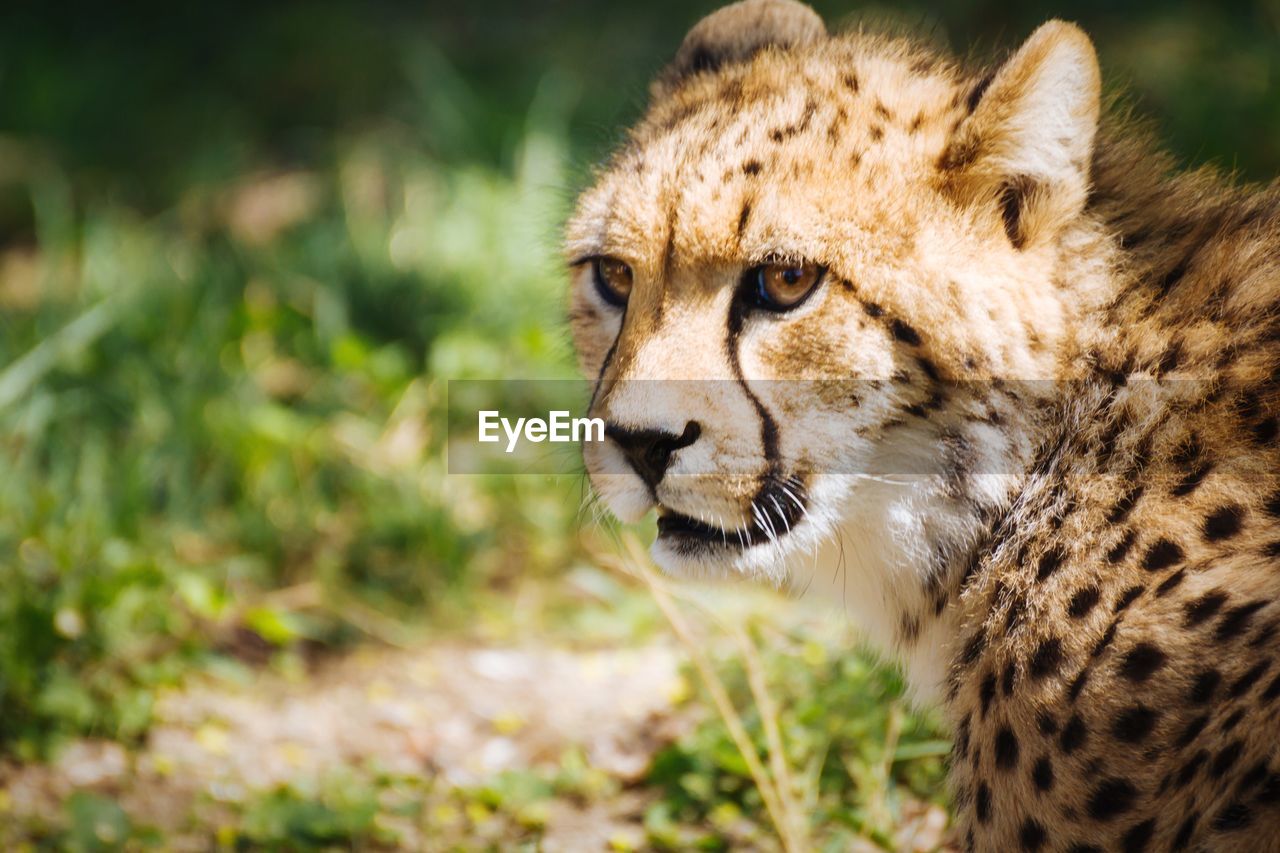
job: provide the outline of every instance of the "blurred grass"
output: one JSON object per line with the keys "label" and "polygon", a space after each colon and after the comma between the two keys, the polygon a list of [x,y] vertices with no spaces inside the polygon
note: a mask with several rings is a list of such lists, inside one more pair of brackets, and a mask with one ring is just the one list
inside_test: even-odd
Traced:
{"label": "blurred grass", "polygon": [[[642,105],[646,82],[709,3],[592,4],[581,0],[534,6],[499,0],[480,13],[425,3],[320,3],[11,7],[0,14],[0,626],[0,754],[27,761],[49,755],[64,739],[87,734],[135,742],[145,734],[157,689],[229,658],[261,663],[281,654],[312,656],[415,628],[466,625],[477,589],[501,590],[524,576],[554,578],[583,561],[578,478],[445,477],[443,385],[448,378],[571,377],[574,369],[562,318],[557,229],[577,188]],[[946,46],[998,53],[1052,14],[1078,19],[1096,38],[1111,85],[1124,85],[1186,161],[1212,160],[1257,180],[1280,168],[1280,2],[1082,4],[965,0],[861,6],[825,0],[814,4],[832,21],[870,19],[921,32]],[[813,640],[778,640],[765,659],[797,766],[813,769],[812,815],[839,847],[840,830],[886,842],[895,816],[864,811],[887,765],[905,788],[926,796],[938,789],[937,726],[910,717],[896,748],[926,750],[900,766],[884,753],[901,683],[859,657],[820,657]],[[651,782],[667,793],[650,821],[650,842],[680,844],[681,821],[763,820],[722,726],[710,719],[661,758]],[[288,844],[295,825],[331,827],[334,838],[359,839],[367,814],[284,792],[245,819],[251,842]],[[72,826],[118,820],[110,806],[84,796],[68,806]],[[750,697],[738,660],[720,661],[735,698]]]}
{"label": "blurred grass", "polygon": [[[270,591],[317,583],[325,601],[357,600],[394,619],[425,612],[467,575],[493,582],[562,565],[571,551],[578,481],[446,476],[439,413],[444,377],[569,374],[568,348],[559,327],[560,282],[552,239],[566,152],[564,119],[546,99],[534,100],[508,172],[442,162],[389,129],[366,131],[335,144],[332,158],[309,168],[255,173],[223,186],[192,188],[171,209],[150,217],[100,201],[74,212],[57,167],[17,170],[32,201],[34,242],[4,249],[0,349],[0,445],[7,468],[0,493],[0,616],[9,627],[0,638],[0,743],[28,754],[57,732],[103,732],[131,738],[145,727],[149,689],[213,647],[234,646],[241,629],[269,645],[339,642],[351,627],[336,607],[274,608]],[[11,161],[40,162],[30,144],[10,141]]]}

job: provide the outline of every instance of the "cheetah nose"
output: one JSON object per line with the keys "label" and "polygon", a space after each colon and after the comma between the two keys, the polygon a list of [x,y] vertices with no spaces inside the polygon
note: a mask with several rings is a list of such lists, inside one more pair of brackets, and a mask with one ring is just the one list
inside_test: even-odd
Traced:
{"label": "cheetah nose", "polygon": [[632,429],[613,423],[606,424],[605,434],[619,446],[632,468],[651,489],[655,488],[662,479],[670,465],[672,456],[678,450],[691,445],[701,436],[701,425],[695,421],[689,421],[680,435],[660,429]]}

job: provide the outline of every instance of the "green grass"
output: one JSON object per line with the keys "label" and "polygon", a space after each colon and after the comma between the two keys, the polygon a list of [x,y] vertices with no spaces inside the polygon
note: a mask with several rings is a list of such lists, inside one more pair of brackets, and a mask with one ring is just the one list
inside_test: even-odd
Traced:
{"label": "green grass", "polygon": [[[266,644],[341,643],[354,633],[334,603],[350,597],[393,619],[422,615],[466,581],[549,571],[571,555],[579,484],[573,479],[446,477],[442,414],[445,377],[567,376],[571,368],[559,318],[561,278],[549,235],[558,216],[565,147],[552,118],[533,115],[512,171],[446,167],[385,133],[371,133],[340,147],[331,161],[303,170],[194,191],[174,209],[149,219],[107,206],[86,211],[76,227],[55,201],[54,181],[32,184],[37,242],[6,256],[23,270],[6,280],[0,375],[0,554],[0,621],[0,748],[34,756],[57,735],[92,732],[131,739],[146,729],[149,691],[247,631]],[[273,605],[271,592],[306,584],[319,587],[319,604],[297,612]]]}

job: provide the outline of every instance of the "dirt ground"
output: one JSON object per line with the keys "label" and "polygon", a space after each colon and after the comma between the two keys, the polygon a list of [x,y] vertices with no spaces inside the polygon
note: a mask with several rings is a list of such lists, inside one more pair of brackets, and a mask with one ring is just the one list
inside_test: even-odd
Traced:
{"label": "dirt ground", "polygon": [[[264,672],[245,685],[199,684],[161,697],[146,746],[133,753],[110,741],[85,740],[69,745],[51,765],[8,766],[1,774],[6,809],[13,818],[54,820],[72,791],[89,790],[113,796],[135,822],[157,827],[175,843],[194,813],[241,801],[252,792],[289,784],[305,789],[308,782],[355,766],[408,776],[425,774],[457,786],[475,785],[505,770],[553,766],[570,746],[583,749],[588,764],[627,784],[645,772],[655,751],[677,732],[680,722],[672,703],[684,689],[674,649],[656,642],[641,648],[582,652],[545,647],[487,648],[441,645],[414,652],[367,648],[300,682]],[[606,849],[610,839],[636,828],[643,801],[632,794],[587,810],[571,809],[548,821],[543,849]],[[189,842],[198,850],[208,841],[192,837]]]}

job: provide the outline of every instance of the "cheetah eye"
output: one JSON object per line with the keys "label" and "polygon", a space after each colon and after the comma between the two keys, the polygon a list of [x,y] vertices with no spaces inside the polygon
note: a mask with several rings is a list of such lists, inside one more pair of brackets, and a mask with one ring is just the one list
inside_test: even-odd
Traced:
{"label": "cheetah eye", "polygon": [[610,257],[598,257],[591,260],[595,287],[600,296],[608,303],[616,307],[622,307],[626,305],[632,286],[632,270],[626,263]]}
{"label": "cheetah eye", "polygon": [[825,273],[825,267],[807,262],[774,262],[760,265],[746,271],[743,281],[743,293],[752,306],[775,312],[791,310],[799,305],[813,292]]}

